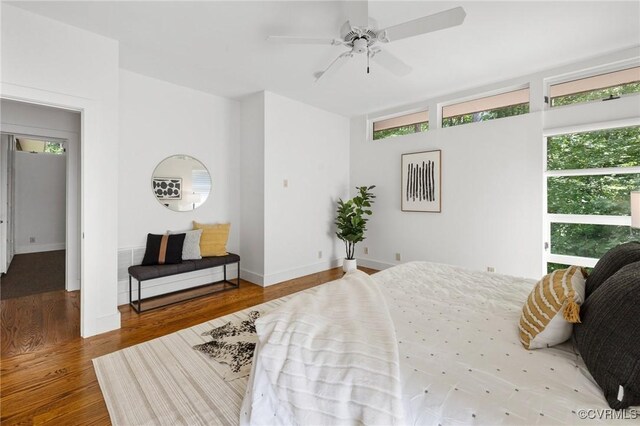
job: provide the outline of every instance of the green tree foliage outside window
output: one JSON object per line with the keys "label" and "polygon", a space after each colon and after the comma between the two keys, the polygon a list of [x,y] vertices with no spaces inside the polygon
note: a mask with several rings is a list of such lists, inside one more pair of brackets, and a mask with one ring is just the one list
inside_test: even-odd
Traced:
{"label": "green tree foliage outside window", "polygon": [[373,139],[376,140],[387,138],[428,131],[429,127],[429,122],[423,122],[419,123],[382,130],[374,131],[373,135]]}
{"label": "green tree foliage outside window", "polygon": [[640,174],[615,174],[611,175],[575,176],[549,177],[547,181],[548,205],[548,213],[555,214],[603,215],[630,215],[630,209],[629,196],[630,192],[640,189]]}
{"label": "green tree foliage outside window", "polygon": [[598,259],[607,251],[619,244],[633,240],[629,226],[598,225],[594,224],[583,224],[551,223],[551,250],[553,254],[567,255],[594,258]]}
{"label": "green tree foliage outside window", "polygon": [[[550,273],[556,270],[565,269],[569,268],[571,265],[555,263],[547,263],[547,273]],[[584,269],[586,270],[589,275],[593,269],[594,268],[590,268],[586,267]]]}
{"label": "green tree foliage outside window", "polygon": [[62,144],[63,143],[55,142],[46,142],[44,146],[43,152],[47,153],[58,154],[63,154],[64,152],[64,148]]}
{"label": "green tree foliage outside window", "polygon": [[640,127],[625,127],[627,128],[610,129],[588,132],[559,135],[547,138],[547,170],[566,170],[613,167],[631,167],[640,165]]}
{"label": "green tree foliage outside window", "polygon": [[442,127],[450,127],[469,123],[485,121],[501,118],[525,114],[529,112],[529,103],[523,103],[494,109],[456,116],[444,118],[442,120]]}
{"label": "green tree foliage outside window", "polygon": [[[547,139],[547,161],[549,170],[572,170],[610,168],[620,168],[640,166],[640,127],[627,127],[553,136]],[[640,173],[626,174],[562,176],[548,176],[547,181],[547,195],[548,213],[555,214],[598,215],[630,215],[629,192],[640,189]],[[627,226],[585,224],[551,223],[551,253],[558,254],[597,258],[616,245],[634,239]]]}
{"label": "green tree foliage outside window", "polygon": [[636,93],[640,93],[640,82],[635,82],[601,89],[573,94],[555,97],[551,99],[551,107],[561,106],[606,99],[611,97],[615,98],[625,95]]}

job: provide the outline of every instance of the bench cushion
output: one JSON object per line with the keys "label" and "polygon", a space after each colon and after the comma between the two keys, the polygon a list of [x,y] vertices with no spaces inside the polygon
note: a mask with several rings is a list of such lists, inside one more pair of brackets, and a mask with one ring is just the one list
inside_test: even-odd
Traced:
{"label": "bench cushion", "polygon": [[230,253],[227,256],[207,257],[197,260],[187,260],[177,264],[154,265],[146,266],[140,265],[132,266],[128,268],[129,275],[140,281],[144,281],[152,279],[180,274],[197,270],[205,269],[232,263],[240,262],[240,256]]}
{"label": "bench cushion", "polygon": [[230,253],[224,256],[204,257],[201,259],[194,262],[195,269],[198,270],[210,268],[226,264],[235,263],[240,261],[240,257],[235,254]]}

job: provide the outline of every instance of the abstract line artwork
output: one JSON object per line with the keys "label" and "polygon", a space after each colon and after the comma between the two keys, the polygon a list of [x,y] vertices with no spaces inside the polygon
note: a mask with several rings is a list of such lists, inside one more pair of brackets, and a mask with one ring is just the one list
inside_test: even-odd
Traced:
{"label": "abstract line artwork", "polygon": [[152,183],[153,191],[157,199],[162,200],[180,200],[182,192],[182,178],[155,178],[154,176]]}
{"label": "abstract line artwork", "polygon": [[422,152],[405,154],[402,155],[402,187],[401,192],[402,196],[401,207],[401,211],[441,212],[440,192],[441,188],[441,172],[440,168],[441,152],[440,150]]}

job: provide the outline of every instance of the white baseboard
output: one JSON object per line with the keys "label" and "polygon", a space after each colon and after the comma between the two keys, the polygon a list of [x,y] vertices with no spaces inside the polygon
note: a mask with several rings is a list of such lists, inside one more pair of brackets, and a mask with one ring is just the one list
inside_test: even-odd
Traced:
{"label": "white baseboard", "polygon": [[331,260],[317,263],[301,267],[275,273],[264,276],[263,283],[264,287],[285,281],[304,276],[323,271],[340,266],[342,263],[342,259],[333,259]]}
{"label": "white baseboard", "polygon": [[94,330],[90,331],[88,335],[81,336],[85,338],[95,335],[118,329],[121,327],[121,319],[120,312],[116,310],[116,312],[109,315],[103,316],[95,319],[95,326]]}
{"label": "white baseboard", "polygon": [[[222,270],[215,269],[209,269],[190,272],[178,275],[170,276],[142,282],[141,290],[143,298],[146,298],[194,287],[222,280],[224,275]],[[129,295],[128,280],[118,282],[118,305],[125,305],[129,303]],[[237,271],[231,264],[227,268],[227,280],[234,280],[237,276]],[[137,301],[138,293],[137,294],[138,284],[137,280],[132,279],[132,299]]]}
{"label": "white baseboard", "polygon": [[245,269],[241,269],[240,275],[241,279],[248,281],[248,282],[262,286],[264,286],[264,276],[251,271]]}
{"label": "white baseboard", "polygon": [[64,242],[62,243],[35,244],[30,244],[26,245],[16,246],[15,250],[15,254],[24,254],[31,253],[52,251],[63,250],[66,248],[66,244]]}
{"label": "white baseboard", "polygon": [[366,267],[378,270],[383,270],[395,266],[395,264],[380,261],[371,259],[362,259],[358,258],[356,263],[360,266]]}

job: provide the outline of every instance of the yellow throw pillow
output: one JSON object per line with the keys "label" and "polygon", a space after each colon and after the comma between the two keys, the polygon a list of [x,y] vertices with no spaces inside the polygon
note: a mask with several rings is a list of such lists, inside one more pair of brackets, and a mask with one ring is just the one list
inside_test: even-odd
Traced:
{"label": "yellow throw pillow", "polygon": [[219,256],[223,256],[228,254],[226,248],[230,227],[230,223],[224,224],[201,224],[194,221],[193,226],[195,230],[203,229],[203,230],[200,240],[200,249],[202,257]]}
{"label": "yellow throw pillow", "polygon": [[573,330],[573,323],[580,323],[579,313],[580,305],[584,300],[585,296],[586,271],[582,268],[577,266],[572,266],[567,269],[557,270],[543,277],[534,287],[523,308],[519,324],[519,331],[520,341],[526,349],[544,348],[559,344],[569,339]]}

